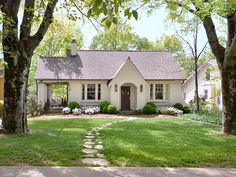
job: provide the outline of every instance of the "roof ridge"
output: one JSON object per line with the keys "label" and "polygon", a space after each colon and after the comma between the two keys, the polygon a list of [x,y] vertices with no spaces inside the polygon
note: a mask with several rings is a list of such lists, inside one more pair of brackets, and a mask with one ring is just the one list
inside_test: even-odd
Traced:
{"label": "roof ridge", "polygon": [[100,52],[169,52],[171,51],[165,50],[113,50],[105,49],[107,50],[95,49],[79,49],[76,51],[86,51],[91,52],[95,51]]}

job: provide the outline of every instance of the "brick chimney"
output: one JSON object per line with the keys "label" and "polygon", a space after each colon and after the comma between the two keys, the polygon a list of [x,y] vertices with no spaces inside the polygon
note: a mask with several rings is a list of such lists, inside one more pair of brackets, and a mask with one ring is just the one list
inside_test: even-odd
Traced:
{"label": "brick chimney", "polygon": [[74,38],[71,43],[71,56],[76,56],[77,54],[77,42]]}

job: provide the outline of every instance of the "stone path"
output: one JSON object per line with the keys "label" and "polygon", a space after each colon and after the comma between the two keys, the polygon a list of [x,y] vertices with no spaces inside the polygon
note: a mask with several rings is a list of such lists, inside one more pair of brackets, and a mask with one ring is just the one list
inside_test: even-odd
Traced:
{"label": "stone path", "polygon": [[109,126],[110,126],[115,123],[121,122],[134,120],[136,118],[126,118],[128,119],[124,119],[116,121],[109,123],[105,123],[93,128],[87,132],[87,133],[84,139],[84,143],[83,145],[84,149],[82,149],[83,154],[84,153],[83,157],[82,162],[83,163],[87,165],[91,165],[105,167],[109,166],[109,162],[105,159],[105,155],[103,154],[104,146],[103,148],[103,143],[100,135],[100,131]]}

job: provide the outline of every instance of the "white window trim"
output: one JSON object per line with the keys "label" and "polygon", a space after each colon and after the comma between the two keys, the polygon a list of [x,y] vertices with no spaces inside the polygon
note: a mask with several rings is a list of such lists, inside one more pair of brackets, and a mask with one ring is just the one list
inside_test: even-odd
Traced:
{"label": "white window trim", "polygon": [[[168,83],[153,83],[155,82],[151,83],[149,83],[149,100],[151,101],[155,101],[153,102],[157,101],[158,102],[169,101],[170,98],[167,99],[166,96],[166,92],[167,86],[165,85],[168,85],[169,89],[167,94],[170,95],[169,91],[170,93],[170,84]],[[155,99],[155,94],[156,84],[160,84],[163,85],[163,92],[162,90],[163,95],[163,99]],[[153,86],[153,90],[152,91],[153,95],[153,99],[150,98],[150,85],[152,84]],[[170,97],[169,95],[168,97]]]}
{"label": "white window trim", "polygon": [[[82,96],[82,92],[83,90],[82,89],[82,85],[84,84],[85,86],[85,98],[83,101],[82,98],[81,96],[81,99],[82,102],[97,102],[102,100],[102,85],[101,83],[86,83],[82,83],[81,86],[81,95]],[[91,100],[90,101],[87,97],[87,85],[90,84],[95,84],[95,99]],[[98,84],[100,84],[101,86],[101,90],[100,92],[101,96],[100,94],[100,99],[98,99]]]}

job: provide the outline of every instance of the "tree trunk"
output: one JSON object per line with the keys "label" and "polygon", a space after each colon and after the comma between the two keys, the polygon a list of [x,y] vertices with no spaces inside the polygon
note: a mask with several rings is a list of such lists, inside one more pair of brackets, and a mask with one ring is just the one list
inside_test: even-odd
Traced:
{"label": "tree trunk", "polygon": [[4,54],[4,59],[9,61],[10,60],[18,60],[10,63],[8,61],[8,67],[5,68],[5,73],[4,94],[4,103],[3,122],[2,120],[3,127],[6,133],[24,133],[28,131],[27,122],[27,104],[26,106],[28,91],[28,82],[29,66],[28,68],[29,63],[24,61],[29,61],[28,57],[27,59],[20,55],[21,56],[15,57],[18,59],[8,58],[8,60]]}
{"label": "tree trunk", "polygon": [[222,113],[223,133],[229,135],[236,135],[236,56],[233,56],[231,59],[227,58],[225,58],[225,60],[224,65],[221,70],[222,88],[223,105],[222,112]]}
{"label": "tree trunk", "polygon": [[195,63],[195,91],[196,105],[196,112],[199,113],[200,109],[199,99],[198,84],[198,63],[196,58],[194,59]]}

